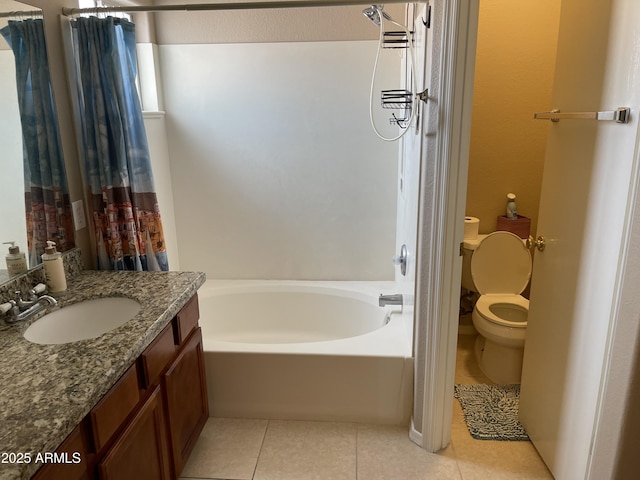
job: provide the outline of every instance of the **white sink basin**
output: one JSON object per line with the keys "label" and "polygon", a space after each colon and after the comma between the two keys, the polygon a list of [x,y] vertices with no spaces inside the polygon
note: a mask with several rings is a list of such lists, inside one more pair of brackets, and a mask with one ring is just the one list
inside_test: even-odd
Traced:
{"label": "white sink basin", "polygon": [[140,309],[140,304],[132,299],[121,297],[106,297],[93,299],[63,307],[44,316],[33,323],[24,333],[24,338],[32,343],[43,344],[60,344],[94,338],[113,330],[122,325],[134,317]]}

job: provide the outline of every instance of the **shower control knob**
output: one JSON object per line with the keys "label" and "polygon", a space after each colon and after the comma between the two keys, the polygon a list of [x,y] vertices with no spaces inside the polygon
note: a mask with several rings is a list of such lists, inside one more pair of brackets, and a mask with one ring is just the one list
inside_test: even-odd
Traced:
{"label": "shower control knob", "polygon": [[394,265],[399,265],[402,276],[406,275],[407,265],[407,259],[408,255],[407,248],[404,243],[401,247],[401,251],[399,256],[394,256],[392,261]]}

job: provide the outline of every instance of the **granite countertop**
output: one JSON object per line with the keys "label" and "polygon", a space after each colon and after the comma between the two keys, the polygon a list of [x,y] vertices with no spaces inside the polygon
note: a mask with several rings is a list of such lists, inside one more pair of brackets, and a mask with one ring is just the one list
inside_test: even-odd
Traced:
{"label": "granite countertop", "polygon": [[205,274],[192,272],[106,272],[84,271],[68,281],[68,288],[64,295],[58,296],[59,307],[97,297],[120,296],[133,298],[141,304],[140,312],[131,320],[120,327],[97,338],[59,345],[38,345],[25,340],[21,334],[35,319],[13,325],[0,322],[0,479],[29,479],[41,465],[32,463],[15,464],[9,455],[30,452],[33,459],[38,453],[53,452],[66,437],[195,293],[205,280]]}

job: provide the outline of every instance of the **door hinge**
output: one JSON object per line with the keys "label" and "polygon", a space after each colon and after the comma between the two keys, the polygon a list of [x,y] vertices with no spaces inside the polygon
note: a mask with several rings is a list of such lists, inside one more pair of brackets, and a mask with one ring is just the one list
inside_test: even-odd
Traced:
{"label": "door hinge", "polygon": [[464,256],[464,242],[460,242],[459,249],[459,256]]}

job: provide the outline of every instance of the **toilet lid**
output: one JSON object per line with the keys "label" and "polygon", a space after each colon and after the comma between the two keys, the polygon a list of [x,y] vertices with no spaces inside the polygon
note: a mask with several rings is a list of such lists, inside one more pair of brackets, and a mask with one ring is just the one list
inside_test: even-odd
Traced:
{"label": "toilet lid", "polygon": [[531,274],[531,259],[530,252],[519,237],[509,232],[499,231],[490,234],[482,240],[471,257],[471,272],[473,281],[481,295],[492,294],[510,294],[519,295],[527,287]]}

